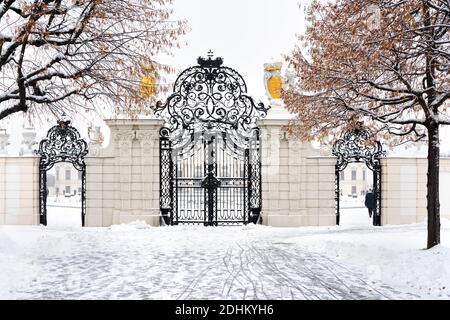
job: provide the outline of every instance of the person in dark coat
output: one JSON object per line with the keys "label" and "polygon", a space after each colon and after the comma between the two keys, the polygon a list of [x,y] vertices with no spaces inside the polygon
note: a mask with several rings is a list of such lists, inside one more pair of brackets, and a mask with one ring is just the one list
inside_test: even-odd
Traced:
{"label": "person in dark coat", "polygon": [[372,218],[373,211],[375,207],[375,196],[371,188],[365,195],[365,205],[367,209],[368,207],[369,217]]}

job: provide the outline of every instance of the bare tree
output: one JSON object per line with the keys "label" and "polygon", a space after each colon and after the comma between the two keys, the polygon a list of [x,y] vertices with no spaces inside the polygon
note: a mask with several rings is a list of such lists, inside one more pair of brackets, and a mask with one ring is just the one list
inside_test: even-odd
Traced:
{"label": "bare tree", "polygon": [[325,5],[315,0],[308,10],[307,16],[309,23],[306,34],[299,39],[307,52],[302,53],[302,48],[297,47],[287,59],[297,75],[297,81],[282,95],[289,109],[298,115],[297,120],[291,123],[290,131],[306,139],[323,138],[329,135],[339,136],[343,131],[353,127],[362,121],[373,130],[373,134],[395,145],[407,141],[428,140],[427,210],[428,214],[428,249],[440,243],[439,164],[439,126],[450,124],[447,108],[450,95],[450,40],[449,36],[450,20],[450,0],[339,0]]}
{"label": "bare tree", "polygon": [[157,63],[154,57],[161,52],[169,52],[174,46],[179,46],[178,37],[186,31],[185,21],[171,21],[171,12],[167,5],[172,0],[0,0],[0,120],[16,112],[33,112],[38,115],[47,114],[76,113],[82,110],[97,110],[105,105],[114,106],[115,110],[132,116],[147,111],[145,97],[139,96],[139,76],[149,70],[149,65],[157,71],[171,71],[170,67]]}

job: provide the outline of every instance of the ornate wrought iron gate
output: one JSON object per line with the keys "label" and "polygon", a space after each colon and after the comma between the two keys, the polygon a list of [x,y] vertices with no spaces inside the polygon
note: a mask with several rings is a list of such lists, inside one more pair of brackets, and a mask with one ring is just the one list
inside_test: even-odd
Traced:
{"label": "ornate wrought iron gate", "polygon": [[39,149],[34,152],[40,156],[39,173],[39,198],[40,204],[39,208],[40,218],[40,223],[47,226],[47,171],[51,169],[56,163],[63,162],[69,162],[79,171],[81,171],[81,216],[82,226],[85,226],[86,198],[86,167],[84,159],[88,152],[87,143],[81,138],[79,133],[75,128],[70,125],[70,121],[60,120],[57,125],[51,128],[47,133],[47,137],[40,142]]}
{"label": "ornate wrought iron gate", "polygon": [[350,130],[345,133],[343,138],[336,141],[333,147],[332,154],[338,158],[335,167],[335,190],[336,212],[336,224],[339,225],[340,221],[340,172],[345,170],[349,162],[364,162],[369,169],[373,172],[373,191],[375,199],[375,207],[373,213],[373,226],[381,226],[381,167],[380,158],[385,155],[380,142],[370,140],[370,133],[365,129],[361,127]]}
{"label": "ornate wrought iron gate", "polygon": [[183,223],[188,224],[221,225],[243,224],[259,221],[261,210],[261,190],[260,133],[256,123],[257,119],[266,115],[268,108],[261,103],[256,105],[251,97],[246,94],[246,84],[240,75],[233,69],[222,66],[223,61],[220,57],[213,60],[210,55],[208,59],[198,58],[198,65],[187,69],[181,73],[174,85],[174,91],[164,104],[158,103],[154,113],[166,120],[165,125],[160,131],[160,207],[162,219],[165,224],[175,225]]}

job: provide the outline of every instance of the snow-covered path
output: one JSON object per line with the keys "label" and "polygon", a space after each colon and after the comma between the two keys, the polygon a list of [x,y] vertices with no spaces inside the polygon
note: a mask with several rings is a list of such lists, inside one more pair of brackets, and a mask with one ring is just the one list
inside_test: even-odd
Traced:
{"label": "snow-covered path", "polygon": [[[442,247],[432,253],[411,247],[405,248],[401,241],[394,251],[395,238],[403,237],[408,246],[414,246],[419,241],[418,234],[425,234],[424,225],[379,228],[345,229],[339,227],[313,228],[274,228],[258,226],[210,228],[200,227],[151,227],[138,223],[107,228],[81,228],[0,226],[0,298],[19,299],[382,299],[421,298],[437,297],[445,298],[450,296],[445,285],[449,278],[448,260],[450,256],[447,248]],[[428,284],[417,275],[427,276],[427,271],[431,272],[434,280]],[[380,246],[366,246],[374,238],[384,238]],[[444,239],[448,234],[448,228],[443,228]],[[394,273],[404,273],[405,280]],[[420,262],[427,254],[430,260]],[[437,275],[433,268],[442,273]]]}
{"label": "snow-covered path", "polygon": [[[400,293],[390,288],[376,284],[369,284],[367,278],[348,269],[323,255],[293,248],[293,243],[275,243],[267,241],[263,243],[251,244],[236,244],[226,251],[226,255],[222,258],[223,262],[212,263],[194,278],[190,285],[184,288],[180,298],[189,299],[217,297],[227,299],[386,299],[403,297]],[[210,279],[215,276],[218,285],[208,290]]]}

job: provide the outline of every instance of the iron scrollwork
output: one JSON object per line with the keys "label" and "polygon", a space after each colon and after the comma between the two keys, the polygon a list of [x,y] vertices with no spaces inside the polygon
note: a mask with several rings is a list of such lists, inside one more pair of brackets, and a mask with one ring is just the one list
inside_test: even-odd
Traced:
{"label": "iron scrollwork", "polygon": [[372,139],[369,131],[361,126],[346,132],[343,137],[335,142],[332,149],[332,154],[337,157],[335,168],[336,183],[335,188],[336,212],[336,222],[339,226],[340,212],[340,172],[344,170],[350,162],[364,162],[369,169],[373,172],[373,191],[375,198],[375,207],[373,215],[373,224],[376,226],[381,226],[381,158],[387,154],[383,150],[380,142]]}
{"label": "iron scrollwork", "polygon": [[[222,66],[223,58],[212,59],[210,55],[207,59],[199,57],[197,66],[190,67],[181,73],[175,82],[173,92],[164,103],[158,101],[154,110],[156,115],[166,120],[165,127],[169,130],[173,143],[183,147],[192,141],[191,137],[197,132],[209,131],[213,128],[221,132],[227,132],[233,139],[235,143],[240,144],[248,137],[252,135],[252,130],[257,127],[256,122],[259,118],[265,117],[269,108],[262,103],[255,103],[252,97],[247,94],[247,86],[241,75],[232,68]],[[248,147],[242,144],[242,148]]]}
{"label": "iron scrollwork", "polygon": [[47,180],[47,171],[51,169],[56,163],[63,162],[69,162],[79,171],[81,171],[81,208],[82,226],[85,226],[86,198],[86,165],[84,159],[88,152],[88,145],[80,136],[79,132],[74,127],[70,125],[70,121],[66,120],[61,120],[47,132],[47,136],[39,143],[39,149],[33,152],[40,157],[39,168],[39,177],[40,223],[47,226],[47,208],[46,206],[48,193],[46,184]]}
{"label": "iron scrollwork", "polygon": [[[165,124],[160,131],[160,204],[162,219],[165,224],[192,223],[203,223],[207,225],[242,223],[258,220],[261,210],[261,169],[259,131],[256,120],[266,116],[269,107],[261,103],[256,103],[247,93],[247,86],[241,75],[232,68],[222,66],[223,58],[212,59],[212,53],[207,58],[198,57],[198,65],[188,68],[180,74],[175,82],[172,93],[165,102],[158,102],[154,109],[155,115],[165,120]],[[198,203],[198,207],[191,206],[192,202]]]}
{"label": "iron scrollwork", "polygon": [[378,141],[371,141],[369,131],[362,128],[354,128],[345,133],[343,138],[336,141],[334,145],[333,144],[332,154],[337,157],[337,165],[339,172],[345,169],[349,162],[364,162],[372,171],[380,166],[380,158],[386,154],[382,149],[381,143]]}

